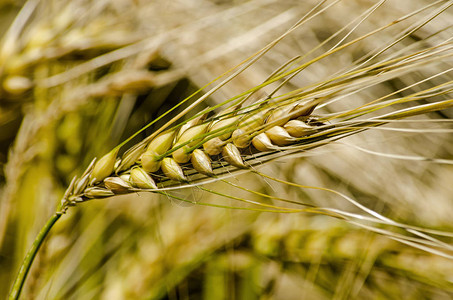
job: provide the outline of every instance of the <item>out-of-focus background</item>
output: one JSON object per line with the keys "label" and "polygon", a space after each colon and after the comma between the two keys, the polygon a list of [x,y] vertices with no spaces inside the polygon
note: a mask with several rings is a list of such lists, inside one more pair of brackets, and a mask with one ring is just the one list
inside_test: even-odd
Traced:
{"label": "out-of-focus background", "polygon": [[[39,230],[52,213],[73,176],[81,174],[93,157],[100,156],[189,95],[257,51],[289,28],[320,1],[261,0],[249,1],[208,0],[168,1],[113,0],[107,1],[0,1],[0,165],[0,298],[6,296],[25,253]],[[451,299],[453,295],[453,262],[447,258],[414,248],[332,217],[313,214],[279,214],[182,204],[163,196],[142,193],[86,202],[70,209],[59,221],[40,251],[24,288],[23,299],[405,299]],[[268,164],[260,170],[274,177],[304,185],[330,188],[350,196],[362,204],[398,222],[452,232],[451,215],[453,209],[452,166],[428,161],[416,161],[367,153],[347,145],[360,146],[378,153],[395,153],[407,158],[417,156],[453,159],[453,138],[450,132],[424,131],[432,119],[450,120],[453,114],[450,109],[418,117],[418,123],[403,123],[400,127],[416,129],[409,132],[373,129],[350,137],[344,141],[316,149],[303,158],[289,157]],[[358,37],[428,5],[429,1],[386,1],[365,19],[366,11],[378,1],[355,0],[324,3],[326,10],[293,32],[242,75],[208,98],[206,105],[212,106],[259,84],[277,68],[293,57],[305,54],[355,19],[364,20],[347,39]],[[285,91],[305,86],[352,65],[356,59],[392,41],[397,34],[414,25],[411,19],[313,64],[284,87]],[[251,174],[233,176],[232,182],[257,192],[353,212],[358,210],[338,195],[314,189],[299,189]],[[347,110],[449,69],[447,62],[389,80],[319,109],[318,114]],[[424,40],[431,46],[451,35],[452,9],[445,11],[387,51],[391,54],[410,49],[411,45]],[[178,196],[229,206],[242,206],[236,202],[196,188],[180,191]],[[212,183],[208,188],[248,199],[259,197],[223,183]],[[401,94],[418,91],[451,79],[451,71],[416,85]],[[320,47],[313,55],[320,55],[332,48],[339,39],[334,39]],[[158,122],[134,140],[139,141],[167,121],[169,117]],[[452,1],[440,1],[425,10],[437,8]]]}

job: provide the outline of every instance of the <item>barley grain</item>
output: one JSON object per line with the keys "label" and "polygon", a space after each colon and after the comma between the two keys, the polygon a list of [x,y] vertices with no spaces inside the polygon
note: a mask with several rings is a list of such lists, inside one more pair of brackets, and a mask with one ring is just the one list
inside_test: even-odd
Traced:
{"label": "barley grain", "polygon": [[104,179],[104,183],[105,187],[112,191],[112,192],[116,194],[120,194],[127,193],[132,187],[130,184],[119,177],[108,177]]}
{"label": "barley grain", "polygon": [[173,180],[185,182],[187,182],[187,180],[181,167],[173,158],[167,157],[162,160],[162,163],[161,168],[164,174],[169,178]]}
{"label": "barley grain", "polygon": [[114,168],[116,161],[117,156],[119,149],[114,149],[97,161],[90,176],[90,184],[92,184],[100,182],[108,176],[113,173]]}
{"label": "barley grain", "polygon": [[240,168],[244,168],[246,167],[242,158],[239,150],[234,144],[230,143],[226,144],[222,151],[222,155],[225,160],[230,164],[236,167]]}
{"label": "barley grain", "polygon": [[156,183],[155,182],[147,172],[141,168],[137,167],[136,167],[131,170],[130,177],[133,184],[133,185],[139,188],[148,189],[157,189]]}
{"label": "barley grain", "polygon": [[197,149],[193,151],[191,158],[191,162],[194,169],[198,171],[199,173],[210,176],[213,175],[213,172],[210,158],[206,155],[204,151],[199,149]]}

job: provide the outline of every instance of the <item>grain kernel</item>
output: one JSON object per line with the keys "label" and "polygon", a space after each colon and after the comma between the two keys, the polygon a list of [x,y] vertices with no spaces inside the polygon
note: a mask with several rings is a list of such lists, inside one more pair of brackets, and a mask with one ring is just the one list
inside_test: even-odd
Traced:
{"label": "grain kernel", "polygon": [[232,135],[232,139],[235,146],[239,148],[245,148],[249,146],[251,142],[251,138],[250,134],[246,134],[244,130],[240,128],[234,131]]}
{"label": "grain kernel", "polygon": [[118,177],[108,177],[104,179],[104,185],[115,194],[120,194],[127,193],[132,186],[128,183],[126,182],[122,179]]}
{"label": "grain kernel", "polygon": [[303,116],[307,116],[311,114],[319,103],[316,101],[305,101],[307,102],[300,103],[295,106],[291,111],[291,118],[295,118],[293,119]]}
{"label": "grain kernel", "polygon": [[257,150],[265,152],[265,151],[269,151],[275,148],[268,136],[264,133],[260,133],[252,139],[252,143],[253,145]]}
{"label": "grain kernel", "polygon": [[[168,132],[161,133],[150,142],[146,150],[146,152],[151,151],[155,152],[157,155],[161,155],[169,150],[173,143],[175,132],[173,131],[166,131]],[[147,172],[151,172],[149,171],[147,170]]]}
{"label": "grain kernel", "polygon": [[178,163],[185,163],[189,161],[191,154],[187,150],[194,146],[203,138],[199,137],[204,133],[205,133],[208,126],[208,124],[201,124],[188,129],[183,133],[173,147],[176,147],[182,144],[189,142],[188,144],[174,151],[172,154],[173,159]]}
{"label": "grain kernel", "polygon": [[313,132],[313,127],[309,125],[302,121],[295,119],[296,120],[291,120],[288,122],[283,126],[284,128],[291,136],[296,137],[300,137],[308,135],[312,132]]}
{"label": "grain kernel", "polygon": [[223,148],[222,153],[222,155],[225,160],[230,164],[239,168],[246,168],[246,167],[242,158],[239,150],[234,144],[230,143],[229,143]]}
{"label": "grain kernel", "polygon": [[222,151],[223,141],[218,137],[214,137],[207,141],[203,144],[203,147],[206,153],[212,156],[220,154]]}
{"label": "grain kernel", "polygon": [[231,117],[224,119],[219,120],[214,122],[209,129],[209,133],[217,130],[220,132],[225,132],[225,133],[217,137],[221,139],[221,140],[225,140],[229,138],[232,134],[231,128],[232,128],[235,123],[239,120],[239,116],[233,116],[235,117]]}
{"label": "grain kernel", "polygon": [[125,152],[119,165],[116,169],[116,173],[129,169],[132,165],[136,163],[139,158],[144,152],[145,146],[147,146],[143,143],[141,143],[132,147],[132,148]]}
{"label": "grain kernel", "polygon": [[187,182],[187,180],[183,172],[181,167],[173,158],[167,157],[162,160],[162,163],[161,168],[164,174],[169,178],[173,180]]}
{"label": "grain kernel", "polygon": [[159,170],[161,166],[161,161],[157,159],[158,155],[159,154],[154,151],[150,150],[147,150],[141,157],[141,161],[143,169],[147,172],[155,172]]}
{"label": "grain kernel", "polygon": [[90,176],[90,183],[92,184],[100,182],[105,178],[111,174],[113,172],[116,161],[117,154],[119,149],[115,149],[110,152],[102,157],[99,161],[97,161]]}
{"label": "grain kernel", "polygon": [[131,170],[131,175],[130,173],[132,183],[137,187],[147,189],[157,189],[155,182],[148,173],[144,172],[146,171],[141,168],[137,167]]}
{"label": "grain kernel", "polygon": [[279,146],[283,146],[288,145],[294,142],[295,142],[295,138],[289,135],[288,133],[283,127],[279,126],[273,126],[272,128],[268,129],[265,133],[273,143]]}
{"label": "grain kernel", "polygon": [[280,126],[284,124],[290,120],[290,116],[289,112],[291,111],[294,106],[294,104],[289,105],[291,106],[286,105],[286,106],[276,108],[271,111],[270,114],[266,120],[266,123],[273,123],[273,125],[277,125]]}
{"label": "grain kernel", "polygon": [[97,187],[90,187],[92,188],[87,188],[84,193],[85,196],[89,198],[93,198],[108,197],[116,195],[110,190]]}
{"label": "grain kernel", "polygon": [[192,165],[199,173],[210,176],[213,175],[212,167],[210,158],[205,154],[205,152],[199,149],[196,149],[192,154],[191,161]]}

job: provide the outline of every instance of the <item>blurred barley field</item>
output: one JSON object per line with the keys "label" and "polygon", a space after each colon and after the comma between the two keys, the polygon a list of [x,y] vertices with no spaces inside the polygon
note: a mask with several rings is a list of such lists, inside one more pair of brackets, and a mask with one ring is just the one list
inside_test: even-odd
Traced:
{"label": "blurred barley field", "polygon": [[[339,112],[345,114],[377,99],[385,99],[370,116],[389,114],[441,102],[446,106],[358,132],[315,148],[295,153],[282,149],[276,159],[264,164],[266,157],[253,158],[257,172],[247,171],[232,173],[228,181],[214,180],[200,186],[183,184],[167,196],[149,192],[133,193],[78,203],[59,219],[40,249],[23,288],[22,299],[422,299],[453,299],[453,109],[450,105],[453,93],[453,1],[395,0],[292,1],[260,0],[243,1],[211,0],[163,1],[97,0],[0,1],[0,298],[6,298],[25,255],[41,228],[53,213],[73,177],[81,175],[94,157],[100,157],[173,107],[182,104],[129,141],[127,148],[149,136],[191,103],[181,101],[200,89],[199,95],[210,92],[207,84],[275,40],[305,16],[306,20],[245,70],[188,113],[186,120],[205,108],[216,106],[265,82],[270,75],[296,56],[307,62],[357,39],[354,43],[304,67],[278,90],[282,94],[306,87],[325,87],[340,91],[319,104],[313,114],[334,124]],[[242,199],[287,208],[299,207],[290,203],[278,203],[278,197],[320,208],[329,208],[331,215],[317,211],[292,213],[261,211]],[[269,96],[283,79],[259,88],[251,99]],[[330,78],[362,66],[372,66],[352,79]],[[413,54],[386,69],[377,64]],[[384,102],[410,97],[411,101]],[[197,205],[202,202],[223,207]]]}

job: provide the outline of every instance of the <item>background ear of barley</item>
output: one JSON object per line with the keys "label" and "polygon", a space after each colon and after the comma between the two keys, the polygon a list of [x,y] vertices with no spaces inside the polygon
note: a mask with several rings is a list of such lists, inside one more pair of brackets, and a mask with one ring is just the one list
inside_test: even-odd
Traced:
{"label": "background ear of barley", "polygon": [[[20,263],[35,235],[47,219],[73,176],[80,175],[93,157],[102,155],[199,88],[270,42],[316,5],[317,1],[125,1],[50,1],[4,2],[0,4],[0,32],[4,32],[0,62],[1,97],[0,101],[0,160],[3,166],[0,187],[0,296],[6,295]],[[70,209],[52,231],[35,262],[24,290],[24,299],[302,299],[402,299],[448,299],[453,296],[452,261],[399,243],[391,239],[327,216],[304,214],[278,214],[182,205],[164,196],[142,193],[87,202]],[[377,212],[398,221],[422,227],[451,231],[452,167],[427,161],[414,161],[369,154],[349,146],[353,145],[383,153],[452,159],[452,133],[432,133],[432,122],[393,124],[420,131],[406,132],[372,129],[310,152],[306,157],[284,157],[259,169],[268,175],[304,185],[325,187],[344,193]],[[369,1],[342,1],[290,35],[247,71],[212,96],[206,104],[212,106],[259,84],[273,71],[292,57],[306,53],[377,2]],[[308,68],[283,88],[287,91],[316,82],[351,64],[354,60],[386,43],[398,32],[410,26],[411,22],[403,22],[391,30],[348,48]],[[276,183],[252,173],[232,177],[232,182],[261,193],[354,212],[356,208],[334,194]],[[354,94],[318,111],[324,113],[348,110],[449,68],[441,63],[438,68],[426,68]],[[426,5],[425,1],[394,1],[386,3],[370,16],[352,35],[359,36]],[[395,46],[392,52],[423,39],[432,44],[451,33],[451,10],[447,11]],[[242,204],[191,187],[176,194],[191,200],[234,206]],[[256,196],[218,181],[208,188],[238,197],[261,200]],[[450,109],[415,118],[421,120],[442,118],[449,121],[453,114]],[[336,44],[332,41],[312,55],[320,55]],[[429,81],[410,90],[425,89],[437,83]],[[146,131],[147,135],[163,124],[170,116]],[[431,39],[427,39],[441,29],[446,29]],[[451,72],[442,76],[451,81]],[[452,129],[448,122],[440,128]]]}

